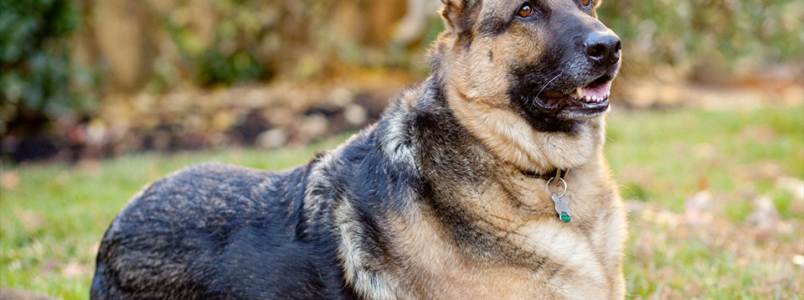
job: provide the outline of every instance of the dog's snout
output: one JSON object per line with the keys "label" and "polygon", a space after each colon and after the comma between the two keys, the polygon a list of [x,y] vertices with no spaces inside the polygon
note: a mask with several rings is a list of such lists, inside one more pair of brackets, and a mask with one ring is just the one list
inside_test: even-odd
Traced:
{"label": "dog's snout", "polygon": [[607,31],[609,32],[596,32],[589,35],[586,39],[584,45],[588,57],[592,60],[600,64],[607,66],[615,64],[619,61],[620,57],[621,43],[620,39],[613,32]]}

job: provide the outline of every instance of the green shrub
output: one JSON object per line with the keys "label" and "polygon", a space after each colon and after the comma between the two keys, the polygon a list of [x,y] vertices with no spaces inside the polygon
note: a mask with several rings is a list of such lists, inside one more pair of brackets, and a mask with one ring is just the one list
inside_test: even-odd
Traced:
{"label": "green shrub", "polygon": [[627,0],[604,0],[599,10],[600,19],[621,36],[630,64],[649,68],[658,64],[663,64],[680,67],[707,65],[725,68],[737,68],[750,69],[763,64],[801,59],[804,39],[804,2],[796,0],[773,0],[751,1],[729,0],[683,0],[661,1]]}
{"label": "green shrub", "polygon": [[43,129],[52,119],[75,110],[82,111],[87,108],[86,98],[70,87],[75,70],[70,61],[68,42],[70,36],[81,24],[81,15],[75,4],[69,0],[2,0],[0,4],[0,135],[4,135],[7,131],[19,131],[23,134]]}
{"label": "green shrub", "polygon": [[[218,84],[230,85],[238,82],[269,79],[275,71],[277,61],[289,58],[288,49],[283,49],[283,40],[292,37],[280,33],[281,19],[286,18],[288,14],[282,11],[287,5],[257,0],[209,0],[212,7],[212,13],[205,16],[205,20],[184,20],[182,16],[192,12],[192,4],[184,3],[168,13],[163,12],[159,17],[163,26],[169,33],[172,42],[176,45],[193,77],[194,82],[202,86],[210,86]],[[202,37],[206,35],[197,28],[198,22],[206,22],[213,27],[212,37]],[[304,28],[298,29],[303,32]]]}
{"label": "green shrub", "polygon": [[[322,1],[316,0],[279,1],[251,0],[200,0],[179,2],[166,10],[150,9],[161,22],[151,38],[160,43],[156,54],[160,59],[152,78],[152,90],[157,92],[188,79],[201,86],[227,85],[245,81],[267,81],[273,76],[294,77],[304,80],[329,78],[340,70],[391,68],[406,70],[421,77],[426,74],[423,54],[429,43],[443,27],[437,15],[430,19],[422,42],[411,45],[385,45],[360,37],[370,32],[391,32],[394,23],[381,23],[387,28],[335,28],[343,7],[352,4],[357,11],[350,12],[367,27],[374,11],[370,7],[378,3],[364,0]],[[655,1],[633,0],[604,0],[599,12],[601,19],[623,38],[626,56],[625,74],[650,74],[658,64],[688,73],[701,66],[748,71],[769,63],[801,60],[804,55],[804,0],[669,0]],[[55,118],[72,113],[82,114],[91,111],[94,95],[99,93],[99,76],[91,70],[77,68],[70,60],[68,40],[83,22],[81,12],[74,0],[0,0],[0,136],[12,131],[35,131]],[[197,15],[194,5],[210,6],[209,14]],[[402,0],[381,4],[396,9]],[[344,30],[366,31],[359,34],[344,34]],[[165,49],[178,49],[179,59]],[[159,39],[166,32],[170,39]],[[199,30],[211,26],[212,31]],[[86,5],[99,2],[85,1]]]}

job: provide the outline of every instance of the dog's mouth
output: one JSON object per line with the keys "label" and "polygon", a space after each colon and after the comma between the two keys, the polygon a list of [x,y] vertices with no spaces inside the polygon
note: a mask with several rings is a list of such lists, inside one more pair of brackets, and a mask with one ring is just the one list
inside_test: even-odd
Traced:
{"label": "dog's mouth", "polygon": [[545,92],[540,95],[537,102],[544,110],[550,111],[555,113],[559,116],[568,119],[575,119],[579,120],[593,118],[603,114],[608,111],[610,91],[613,77],[609,75],[605,75],[585,85],[574,88],[569,93],[553,92]]}

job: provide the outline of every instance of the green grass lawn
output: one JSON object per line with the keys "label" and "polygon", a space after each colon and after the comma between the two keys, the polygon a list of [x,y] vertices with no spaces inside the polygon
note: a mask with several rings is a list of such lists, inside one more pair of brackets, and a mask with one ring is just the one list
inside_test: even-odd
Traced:
{"label": "green grass lawn", "polygon": [[[705,111],[688,109],[663,111],[619,112],[610,117],[606,153],[620,185],[630,213],[631,236],[627,251],[625,271],[630,299],[804,299],[804,268],[804,201],[794,194],[804,176],[804,106],[793,107],[768,107],[745,111]],[[139,154],[98,162],[84,162],[74,166],[59,164],[28,165],[5,169],[0,186],[0,288],[10,287],[35,291],[66,299],[87,299],[94,265],[95,253],[104,230],[130,197],[148,183],[185,166],[206,161],[218,161],[264,169],[280,169],[304,163],[317,151],[331,148],[347,137],[340,138],[303,148],[268,151],[239,149],[167,155],[159,154]],[[771,209],[757,209],[756,201],[764,198],[773,204]]]}

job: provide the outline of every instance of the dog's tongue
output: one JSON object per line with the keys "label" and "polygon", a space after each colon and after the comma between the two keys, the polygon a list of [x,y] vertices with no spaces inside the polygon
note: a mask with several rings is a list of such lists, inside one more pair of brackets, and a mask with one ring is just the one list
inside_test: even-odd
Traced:
{"label": "dog's tongue", "polygon": [[602,84],[592,86],[592,85],[582,88],[583,95],[588,97],[595,98],[606,98],[610,95],[611,81],[609,82]]}

